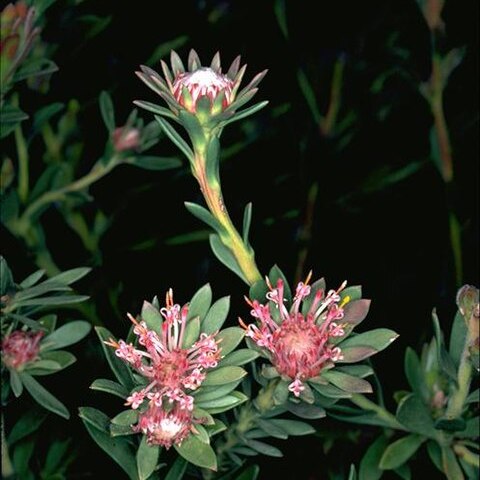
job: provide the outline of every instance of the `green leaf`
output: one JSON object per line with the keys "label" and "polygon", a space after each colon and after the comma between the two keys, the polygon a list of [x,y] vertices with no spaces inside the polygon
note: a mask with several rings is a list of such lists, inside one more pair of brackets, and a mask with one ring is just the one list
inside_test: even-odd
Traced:
{"label": "green leaf", "polygon": [[454,362],[457,367],[460,363],[462,355],[464,349],[467,336],[467,325],[465,319],[461,313],[457,311],[452,327],[450,336],[449,351],[450,355]]}
{"label": "green leaf", "polygon": [[[13,124],[13,126],[18,123],[30,117],[19,108],[12,105],[7,104],[3,104],[0,109],[0,113],[1,123],[5,125],[6,124]],[[7,135],[2,131],[2,138]],[[9,128],[9,132],[11,131]],[[4,130],[4,128],[1,129]]]}
{"label": "green leaf", "polygon": [[335,386],[330,384],[326,385],[320,384],[313,382],[308,382],[317,392],[326,397],[338,399],[343,398],[351,398],[352,394],[341,389]]}
{"label": "green leaf", "polygon": [[204,387],[203,384],[201,388],[194,393],[196,402],[201,402],[203,403],[211,401],[209,400],[214,400],[224,396],[230,393],[237,387],[240,382],[240,379],[235,381],[231,382],[218,386]]}
{"label": "green leaf", "polygon": [[334,370],[325,371],[322,375],[323,378],[327,379],[330,383],[339,388],[345,391],[355,393],[371,393],[372,389],[371,385],[366,381],[360,378],[353,376],[338,371]]}
{"label": "green leaf", "polygon": [[384,472],[379,467],[380,460],[388,444],[387,438],[383,435],[380,435],[370,446],[367,450],[361,461],[359,469],[359,480],[379,480],[382,476]]}
{"label": "green leaf", "polygon": [[31,459],[34,449],[37,438],[36,436],[32,436],[24,439],[17,444],[13,452],[13,466],[16,474],[16,478],[23,480],[35,480],[34,476],[31,470],[29,463]]}
{"label": "green leaf", "polygon": [[259,301],[260,303],[264,303],[265,299],[266,299],[266,295],[268,292],[268,287],[265,281],[263,279],[256,282],[250,287],[249,292],[249,297],[250,299]]}
{"label": "green leaf", "polygon": [[202,442],[194,435],[190,435],[183,441],[181,445],[174,445],[175,450],[184,458],[191,463],[200,467],[209,469],[215,471],[217,470],[217,462],[215,453],[211,446]]}
{"label": "green leaf", "polygon": [[163,118],[155,114],[155,118],[161,127],[164,132],[169,138],[186,156],[189,161],[192,162],[194,161],[194,153],[185,141],[170,124]]}
{"label": "green leaf", "polygon": [[308,419],[318,419],[322,418],[326,416],[326,412],[323,408],[316,405],[312,405],[304,403],[305,402],[296,403],[289,401],[285,405],[290,412],[301,418]]}
{"label": "green leaf", "polygon": [[425,438],[414,434],[410,434],[394,442],[387,447],[381,458],[379,465],[381,469],[386,470],[395,469],[399,467],[409,460],[410,458],[418,449],[425,440]]}
{"label": "green leaf", "polygon": [[415,351],[411,348],[407,347],[405,354],[404,368],[407,379],[413,391],[423,397],[427,395],[425,381],[422,376],[420,361]]}
{"label": "green leaf", "polygon": [[223,229],[223,227],[209,211],[203,207],[197,204],[190,202],[183,202],[188,211],[194,216],[211,227],[213,229],[218,232],[221,232]]}
{"label": "green leaf", "polygon": [[264,455],[278,458],[283,457],[283,454],[278,448],[257,440],[250,439],[246,441],[246,445],[256,451]]}
{"label": "green leaf", "polygon": [[304,422],[299,421],[295,420],[283,419],[274,419],[269,420],[272,424],[279,427],[285,431],[289,435],[296,436],[300,436],[307,435],[315,433],[315,429],[310,425]]}
{"label": "green leaf", "polygon": [[111,419],[111,423],[117,425],[126,426],[130,427],[138,421],[139,411],[137,410],[128,409],[121,412]]}
{"label": "green leaf", "polygon": [[99,98],[100,108],[102,118],[108,131],[111,133],[113,132],[116,126],[115,123],[115,114],[112,99],[109,93],[105,91],[102,91]]}
{"label": "green leaf", "polygon": [[339,366],[335,366],[335,370],[341,372],[358,377],[363,378],[373,375],[374,373],[373,369],[367,365],[343,365]]}
{"label": "green leaf", "polygon": [[14,284],[12,274],[4,257],[0,255],[0,293],[3,297],[10,289],[14,287]]}
{"label": "green leaf", "polygon": [[57,319],[57,315],[55,314],[48,314],[41,317],[38,322],[50,333],[53,332],[56,326]]}
{"label": "green leaf", "polygon": [[182,456],[178,456],[175,460],[172,466],[163,480],[181,480],[185,473],[188,463]]}
{"label": "green leaf", "polygon": [[[63,284],[58,283],[54,283],[46,284],[46,282],[42,282],[41,284],[29,288],[16,293],[14,299],[14,303],[21,305],[25,300],[29,299],[53,292],[68,292],[72,290],[71,288]],[[44,299],[38,299],[41,301]]]}
{"label": "green leaf", "polygon": [[303,70],[299,69],[297,73],[297,78],[300,89],[304,97],[313,117],[315,124],[319,125],[323,118],[319,110],[314,90],[307,76]]}
{"label": "green leaf", "polygon": [[97,429],[105,433],[109,433],[110,419],[101,411],[94,408],[88,407],[79,407],[79,415],[83,421],[87,422]]}
{"label": "green leaf", "polygon": [[281,270],[278,265],[274,265],[270,270],[268,276],[273,287],[275,288],[279,279],[283,280],[284,290],[284,296],[289,304],[290,304],[292,300],[292,296],[290,288],[287,280],[285,276]]}
{"label": "green leaf", "polygon": [[238,327],[230,327],[220,331],[215,337],[221,349],[221,353],[222,357],[224,357],[234,350],[244,337],[245,335],[245,331]]}
{"label": "green leaf", "polygon": [[132,157],[128,157],[124,162],[144,169],[154,171],[158,171],[172,169],[182,166],[181,160],[176,157],[166,157],[154,156],[139,155]]}
{"label": "green leaf", "polygon": [[71,269],[54,276],[42,283],[42,285],[49,284],[59,284],[70,285],[81,279],[91,271],[91,268],[87,267],[80,267]]}
{"label": "green leaf", "polygon": [[[130,443],[126,439],[119,437],[112,437],[102,429],[98,429],[89,419],[89,415],[96,409],[81,406],[79,415],[82,419],[87,430],[97,445],[111,457],[127,474],[131,480],[138,480],[136,461],[134,452]],[[96,410],[97,413],[106,418],[108,423],[108,417],[101,412]]]}
{"label": "green leaf", "polygon": [[230,306],[230,296],[225,296],[216,301],[211,307],[202,322],[201,327],[201,331],[208,334],[212,334],[218,331],[222,326],[227,318]]}
{"label": "green leaf", "polygon": [[[220,480],[257,480],[260,471],[260,467],[257,465],[251,465],[247,468],[237,476],[238,475],[232,476],[222,476]],[[236,473],[234,472],[228,472],[231,473]]]}
{"label": "green leaf", "polygon": [[[54,373],[66,368],[76,362],[76,357],[71,353],[66,351],[58,350],[59,351],[43,352],[41,355],[41,360],[33,363],[28,368],[28,373],[32,375],[44,375]],[[49,372],[48,370],[48,366],[46,367],[47,371],[43,373],[42,369],[46,366],[41,362],[51,362],[52,364]]]}
{"label": "green leaf", "polygon": [[220,365],[222,367],[233,365],[238,366],[246,364],[258,358],[259,354],[258,352],[248,349],[240,349],[231,353],[225,357],[221,360]]}
{"label": "green leaf", "polygon": [[94,327],[99,338],[108,363],[117,380],[129,391],[133,388],[134,385],[132,375],[128,367],[116,356],[112,347],[105,345],[104,341],[108,341],[111,339],[115,340],[115,338],[108,330],[103,327]]}
{"label": "green leaf", "polygon": [[62,326],[46,337],[41,342],[41,351],[47,351],[57,349],[77,343],[87,335],[91,331],[91,326],[88,322],[79,320],[70,322]]}
{"label": "green leaf", "polygon": [[17,82],[28,78],[34,76],[38,76],[50,74],[57,71],[58,69],[57,65],[51,60],[46,58],[34,58],[36,59],[29,60],[23,63],[21,68],[14,74],[13,78],[14,82]]}
{"label": "green leaf", "polygon": [[137,464],[137,468],[139,480],[147,480],[154,471],[157,465],[160,451],[159,445],[148,445],[144,434],[137,452],[136,458]]}
{"label": "green leaf", "polygon": [[16,422],[11,431],[8,437],[8,444],[11,445],[20,440],[28,436],[37,430],[48,416],[48,412],[42,409],[36,408],[38,407],[34,407],[29,410]]}
{"label": "green leaf", "polygon": [[339,360],[338,359],[338,363],[355,363],[364,360],[369,357],[379,352],[371,347],[364,346],[344,347],[342,345],[341,350],[343,359]]}
{"label": "green leaf", "polygon": [[248,400],[248,397],[240,392],[234,391],[229,394],[221,398],[216,399],[203,402],[198,402],[197,407],[200,409],[205,409],[211,414],[221,413],[230,409],[236,407],[241,404]]}
{"label": "green leaf", "polygon": [[161,335],[162,331],[163,318],[159,310],[150,303],[144,300],[142,307],[141,314],[141,318],[146,324],[149,329],[154,331]]}
{"label": "green leaf", "polygon": [[432,438],[437,438],[438,432],[435,428],[434,423],[431,417],[431,413],[427,407],[418,396],[414,394],[410,394],[403,398],[399,404],[396,415],[398,421],[408,428],[412,432]]}
{"label": "green leaf", "polygon": [[357,480],[356,467],[352,464],[350,467],[349,473],[348,480]]}
{"label": "green leaf", "polygon": [[202,321],[204,319],[210,307],[212,298],[212,291],[210,285],[207,283],[198,290],[194,295],[189,303],[187,321],[195,317],[199,317]]}
{"label": "green leaf", "polygon": [[30,328],[35,331],[45,331],[45,328],[35,320],[32,319],[21,315],[11,313],[10,312],[9,317],[15,320],[19,321]]}
{"label": "green leaf", "polygon": [[70,415],[68,411],[64,405],[31,376],[23,372],[20,377],[23,384],[34,400],[46,409],[51,411],[64,418],[69,419]]}
{"label": "green leaf", "polygon": [[269,102],[267,101],[262,101],[252,106],[240,111],[235,113],[231,118],[223,122],[223,127],[227,125],[245,118],[251,115],[252,115],[265,107]]}
{"label": "green leaf", "polygon": [[61,295],[59,296],[43,297],[34,299],[22,300],[18,302],[14,302],[19,306],[38,306],[43,307],[60,305],[64,305],[82,302],[88,299],[88,296],[78,295]]}
{"label": "green leaf", "polygon": [[360,347],[368,347],[373,349],[378,352],[389,346],[399,335],[390,329],[383,328],[379,328],[355,335],[351,336],[344,341],[340,343],[340,348],[345,349],[343,348]]}
{"label": "green leaf", "polygon": [[20,286],[22,290],[32,287],[34,285],[44,276],[45,272],[44,270],[38,270],[25,278],[20,284],[19,286]]}
{"label": "green leaf", "polygon": [[448,480],[463,480],[464,476],[461,469],[456,456],[453,450],[449,447],[445,446],[446,447],[442,447],[442,457],[443,473],[447,476]]}
{"label": "green leaf", "polygon": [[217,259],[233,272],[241,278],[244,282],[248,284],[248,282],[245,277],[234,256],[230,250],[224,245],[219,236],[215,234],[211,234],[209,238],[210,246]]}
{"label": "green leaf", "polygon": [[340,292],[340,296],[342,301],[348,297],[350,298],[350,301],[358,300],[362,298],[362,287],[359,285],[355,285],[346,288]]}
{"label": "green leaf", "polygon": [[223,385],[228,383],[237,381],[244,377],[247,373],[243,368],[236,366],[224,366],[216,369],[208,373],[202,385],[203,386]]}
{"label": "green leaf", "polygon": [[9,370],[10,374],[10,385],[14,394],[17,398],[22,394],[23,390],[23,385],[19,376],[19,375],[16,370],[11,369]]}
{"label": "green leaf", "polygon": [[371,300],[365,299],[360,299],[358,300],[354,300],[347,303],[344,308],[344,316],[342,319],[342,323],[347,323],[351,325],[358,325],[365,319],[368,314],[371,302]]}
{"label": "green leaf", "polygon": [[249,235],[251,223],[252,215],[252,204],[251,202],[246,205],[244,212],[243,221],[243,240],[246,246],[250,246],[249,239]]}
{"label": "green leaf", "polygon": [[102,391],[116,396],[123,399],[127,398],[130,392],[122,385],[118,383],[111,380],[105,379],[97,379],[89,386],[93,390]]}
{"label": "green leaf", "polygon": [[200,332],[200,320],[198,316],[189,320],[188,320],[185,328],[183,340],[182,345],[183,348],[189,348],[195,343],[199,336]]}
{"label": "green leaf", "polygon": [[437,468],[439,470],[443,473],[442,458],[442,454],[441,449],[439,445],[436,441],[429,440],[426,445],[427,445],[427,448],[428,454],[432,462]]}
{"label": "green leaf", "polygon": [[59,102],[55,102],[40,109],[35,113],[33,125],[33,130],[36,132],[40,131],[44,124],[49,121],[52,117],[64,109],[65,104]]}

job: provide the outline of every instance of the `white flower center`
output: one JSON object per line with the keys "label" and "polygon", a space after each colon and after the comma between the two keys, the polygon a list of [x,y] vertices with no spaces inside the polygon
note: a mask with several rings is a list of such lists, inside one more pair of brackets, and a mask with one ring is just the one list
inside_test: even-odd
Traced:
{"label": "white flower center", "polygon": [[[195,105],[199,97],[207,96],[213,102],[219,93],[223,91],[225,96],[223,103],[223,107],[228,106],[233,99],[232,94],[234,83],[230,78],[225,75],[217,73],[209,67],[202,67],[193,72],[186,72],[178,75],[173,84],[172,92],[177,101],[191,111],[195,111]],[[184,87],[188,90],[191,96],[193,105],[186,105],[182,96],[182,92]]]}
{"label": "white flower center", "polygon": [[203,67],[191,73],[186,73],[181,79],[181,83],[188,88],[189,87],[194,85],[203,88],[207,89],[213,87],[219,90],[231,86],[232,81],[224,75],[218,74],[210,68],[206,67]]}
{"label": "white flower center", "polygon": [[182,427],[182,425],[178,420],[174,420],[170,418],[166,418],[160,421],[160,428],[162,432],[162,435],[166,438],[173,438],[178,434]]}

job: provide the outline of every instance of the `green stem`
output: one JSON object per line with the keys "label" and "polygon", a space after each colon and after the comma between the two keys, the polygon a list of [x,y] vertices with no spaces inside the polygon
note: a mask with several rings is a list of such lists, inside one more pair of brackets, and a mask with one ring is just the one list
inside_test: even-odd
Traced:
{"label": "green stem", "polygon": [[14,134],[18,158],[18,195],[21,202],[26,203],[29,193],[29,159],[27,147],[20,123],[14,130]]}
{"label": "green stem", "polygon": [[363,409],[374,412],[383,420],[390,425],[390,429],[391,428],[404,431],[408,431],[403,425],[398,422],[394,415],[390,413],[382,407],[367,399],[364,395],[360,394],[352,394],[351,401],[355,404]]}
{"label": "green stem", "polygon": [[312,236],[312,231],[314,219],[315,207],[318,194],[319,191],[318,182],[314,182],[311,186],[308,193],[306,209],[305,210],[304,221],[299,234],[299,240],[301,243],[301,247],[298,254],[294,279],[297,284],[301,280],[305,274],[305,264],[308,256],[309,248]]}
{"label": "green stem", "polygon": [[450,418],[456,418],[461,415],[465,404],[465,401],[469,393],[472,376],[472,366],[470,360],[470,356],[469,347],[472,341],[470,329],[469,329],[460,361],[457,377],[457,383],[458,387],[450,397],[446,413],[446,416]]}
{"label": "green stem", "polygon": [[463,269],[461,247],[461,234],[457,218],[452,209],[451,189],[454,179],[452,148],[446,119],[443,106],[444,98],[445,79],[442,71],[442,58],[440,54],[436,49],[435,32],[432,32],[432,43],[433,47],[432,64],[432,73],[430,79],[430,91],[429,100],[434,122],[434,127],[433,132],[438,152],[438,159],[440,172],[446,185],[447,202],[449,210],[449,233],[455,271],[455,278],[457,287],[461,286],[463,275]]}
{"label": "green stem", "polygon": [[[225,462],[225,456],[230,449],[242,442],[242,437],[250,430],[254,428],[256,420],[274,407],[273,394],[279,380],[273,380],[268,383],[266,387],[262,388],[255,399],[244,404],[239,410],[236,422],[231,424],[225,433],[223,439],[217,443],[215,447],[220,472]],[[204,478],[209,478],[207,474]]]}
{"label": "green stem", "polygon": [[4,426],[4,417],[2,413],[1,420],[1,446],[2,452],[1,457],[1,461],[2,469],[1,467],[2,474],[2,478],[7,478],[14,475],[14,469],[9,455],[8,444],[6,440]]}
{"label": "green stem", "polygon": [[343,79],[345,64],[345,60],[343,56],[336,61],[334,68],[330,93],[330,99],[328,108],[325,116],[321,118],[320,125],[320,130],[323,135],[328,137],[333,135],[341,103],[341,94],[343,83]]}
{"label": "green stem", "polygon": [[198,182],[205,201],[209,209],[212,214],[224,229],[224,233],[220,235],[223,243],[228,247],[235,258],[248,284],[252,285],[263,278],[262,277],[254,260],[254,253],[247,246],[233,224],[224,203],[220,183],[209,180],[207,176],[206,165],[207,160],[204,152],[196,150],[193,169],[193,173]]}
{"label": "green stem", "polygon": [[42,195],[30,205],[28,207],[20,218],[20,223],[24,224],[29,221],[31,217],[41,210],[44,206],[54,202],[63,200],[65,195],[66,194],[82,190],[86,188],[107,174],[116,166],[116,163],[112,158],[105,166],[97,162],[89,173],[86,175],[68,185],[56,190],[47,192]]}

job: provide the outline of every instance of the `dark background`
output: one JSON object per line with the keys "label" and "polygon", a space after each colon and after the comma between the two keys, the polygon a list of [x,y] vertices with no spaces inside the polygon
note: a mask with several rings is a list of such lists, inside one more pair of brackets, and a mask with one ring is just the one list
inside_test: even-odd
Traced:
{"label": "dark background", "polygon": [[[240,226],[244,204],[253,202],[252,242],[260,269],[265,272],[276,262],[292,280],[301,248],[309,249],[303,274],[313,269],[315,277],[326,276],[328,286],[337,287],[344,279],[364,286],[364,296],[374,301],[363,329],[387,327],[400,333],[398,341],[373,359],[390,409],[394,411],[393,391],[408,388],[403,372],[403,354],[408,345],[418,350],[431,336],[431,310],[438,306],[441,324],[448,333],[451,324],[456,288],[448,225],[447,200],[452,204],[462,228],[463,282],[478,285],[478,2],[471,0],[447,1],[443,16],[446,28],[444,50],[466,46],[464,59],[452,75],[445,93],[445,112],[452,142],[455,180],[449,192],[430,157],[429,135],[433,120],[428,105],[417,88],[430,77],[431,54],[428,28],[414,0],[372,1],[286,2],[288,38],[283,35],[274,12],[282,2],[225,1],[121,2],[113,1],[86,1],[73,8],[60,1],[48,10],[43,39],[58,46],[52,57],[61,69],[52,77],[48,99],[67,102],[71,97],[80,101],[80,135],[85,143],[81,169],[85,174],[102,151],[107,135],[98,112],[98,92],[108,89],[114,100],[119,124],[126,119],[135,98],[161,103],[133,74],[140,64],[145,63],[157,46],[180,36],[187,37],[177,51],[183,59],[194,47],[205,64],[220,49],[225,70],[238,53],[248,65],[246,80],[262,69],[270,69],[255,100],[269,99],[270,105],[251,119],[229,127],[221,138],[225,148],[239,143],[239,152],[222,160],[221,172],[226,203],[234,222]],[[211,282],[215,297],[232,294],[231,324],[248,313],[242,299],[247,290],[240,280],[216,261],[206,241],[169,246],[169,238],[205,228],[182,207],[185,200],[203,203],[185,162],[183,169],[169,172],[146,172],[125,165],[92,187],[93,208],[100,208],[114,219],[101,244],[103,260],[94,264],[53,208],[44,215],[51,252],[63,269],[87,264],[95,270],[78,285],[79,292],[90,294],[105,325],[119,336],[126,335],[125,311],[138,312],[142,301],[173,287],[178,302],[183,303],[205,282]],[[327,479],[327,471],[345,471],[351,462],[357,463],[375,434],[374,428],[352,426],[353,434],[336,421],[316,421],[319,431],[338,438],[325,456],[325,439],[319,435],[276,444],[286,453],[283,459],[259,459],[263,469],[260,478]],[[74,410],[80,404],[114,410],[120,408],[86,389],[93,378],[108,375],[94,335],[75,349],[80,361],[66,372],[51,378],[52,389]],[[346,61],[340,120],[352,112],[356,116],[348,134],[327,138],[322,135],[310,112],[296,77],[301,67],[311,83],[321,113],[327,109],[334,62],[342,55]],[[50,419],[64,435],[72,435],[81,446],[72,477],[88,472],[91,479],[121,471],[89,441],[78,419],[70,423]],[[3,250],[18,280],[35,268],[31,254],[5,232]],[[85,26],[76,19],[85,13],[112,17],[108,28],[87,40]],[[311,231],[305,236],[304,222],[309,188],[316,182],[318,186]],[[424,162],[415,173],[397,182],[382,183],[387,174],[406,167],[414,162]],[[177,154],[166,139],[152,149],[155,155]],[[377,92],[371,87],[387,70],[394,72]],[[47,101],[25,93],[33,105]],[[116,288],[114,307],[107,289]],[[59,381],[67,389],[60,395]],[[149,112],[140,114],[150,121]]]}

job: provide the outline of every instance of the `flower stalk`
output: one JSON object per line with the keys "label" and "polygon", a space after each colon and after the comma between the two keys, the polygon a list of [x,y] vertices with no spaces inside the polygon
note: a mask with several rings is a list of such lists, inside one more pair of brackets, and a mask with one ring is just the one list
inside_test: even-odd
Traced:
{"label": "flower stalk", "polygon": [[[219,234],[223,244],[232,252],[248,284],[252,285],[263,278],[262,277],[255,262],[253,252],[249,250],[233,223],[229,215],[224,202],[220,182],[212,175],[208,175],[207,171],[208,167],[207,157],[205,148],[199,148],[199,146],[194,147],[194,162],[192,166],[192,171],[199,185],[203,196],[210,212],[223,228]],[[218,142],[217,138],[207,139],[208,145],[212,142]],[[213,158],[209,158],[208,161],[212,162]],[[214,160],[218,162],[218,158]]]}

